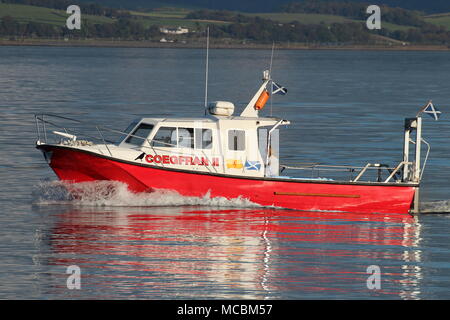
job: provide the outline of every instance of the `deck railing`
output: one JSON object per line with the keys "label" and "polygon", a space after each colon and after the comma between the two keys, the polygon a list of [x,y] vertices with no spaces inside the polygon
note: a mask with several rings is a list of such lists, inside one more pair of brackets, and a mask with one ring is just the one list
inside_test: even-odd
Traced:
{"label": "deck railing", "polygon": [[[280,165],[280,171],[283,172],[286,170],[301,170],[310,172],[310,178],[327,178],[322,176],[321,173],[341,173],[348,173],[347,178],[348,181],[355,182],[359,181],[371,171],[376,175],[374,181],[387,183],[390,182],[403,182],[401,172],[405,165],[411,165],[411,162],[401,162],[395,167],[390,167],[389,165],[376,163],[367,163],[364,167],[358,166],[336,165],[327,165],[312,163],[299,164],[301,166],[289,165]],[[385,178],[383,178],[383,174],[385,174]]]}
{"label": "deck railing", "polygon": [[[48,143],[48,131],[54,129],[63,130],[67,137],[72,136],[76,138],[81,137],[92,140],[104,145],[111,156],[112,154],[108,144],[113,144],[116,142],[105,138],[103,131],[110,132],[120,136],[131,136],[138,139],[147,140],[147,138],[133,135],[129,133],[88,122],[89,121],[84,121],[54,114],[44,113],[40,114],[35,114],[35,119],[38,143]],[[98,137],[77,130],[72,127],[66,126],[56,123],[53,119],[68,121],[74,124],[87,125],[92,130],[98,133]],[[61,133],[57,131],[51,131],[56,136],[61,136]],[[40,140],[42,136],[43,140]]]}
{"label": "deck railing", "polygon": [[[151,141],[146,137],[137,136],[126,132],[110,128],[89,122],[49,113],[43,113],[39,114],[35,114],[36,129],[37,135],[37,144],[49,143],[48,131],[49,131],[60,140],[51,141],[56,143],[83,144],[89,143],[92,141],[81,140],[77,138],[80,137],[98,142],[99,145],[104,145],[110,156],[113,157],[112,150],[108,145],[115,144],[116,142],[105,138],[104,131],[113,133],[122,137],[122,141],[127,136],[136,138],[148,142],[148,146],[144,145],[136,145],[136,148],[141,149],[143,148],[152,150],[156,156],[160,151],[164,151],[166,153],[171,153],[175,151],[160,148],[152,145]],[[83,132],[72,127],[66,126],[56,123],[58,120],[62,120],[71,122],[71,124],[75,124],[84,125]],[[86,134],[85,130],[89,128],[100,135],[97,137],[93,135]],[[172,147],[176,147],[176,145],[161,141],[157,141],[158,143]],[[183,152],[179,150],[176,150],[176,154],[192,155],[192,152]],[[220,157],[224,166],[224,157],[221,155],[208,155],[211,157]],[[206,166],[209,171],[217,173],[217,169]],[[70,141],[71,136],[78,139]],[[54,129],[60,130],[64,132],[53,131]],[[58,119],[53,121],[48,119]]]}

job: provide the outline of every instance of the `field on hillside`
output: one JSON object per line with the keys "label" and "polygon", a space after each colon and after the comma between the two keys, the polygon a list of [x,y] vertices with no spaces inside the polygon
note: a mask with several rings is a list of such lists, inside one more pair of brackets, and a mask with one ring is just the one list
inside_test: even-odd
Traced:
{"label": "field on hillside", "polygon": [[[25,5],[11,4],[6,4],[0,3],[0,17],[5,16],[10,16],[22,23],[35,22],[61,26],[65,24],[69,15],[65,11],[41,7]],[[129,11],[133,16],[146,27],[151,25],[168,26],[174,26],[172,27],[183,26],[193,28],[198,25],[217,24],[228,24],[229,22],[220,21],[198,20],[185,19],[185,16],[191,11],[184,9],[178,9],[168,8],[166,9],[161,9],[150,12]],[[87,15],[82,13],[82,19],[93,24],[113,23],[116,20],[102,16]]]}
{"label": "field on hillside", "polygon": [[266,19],[270,19],[282,23],[288,23],[294,21],[298,21],[304,24],[318,24],[323,23],[327,24],[332,23],[339,23],[352,22],[353,20],[340,16],[333,15],[317,14],[290,13],[256,13],[252,14],[245,14],[251,16],[258,16]]}
{"label": "field on hillside", "polygon": [[187,9],[173,8],[163,8],[155,10],[149,12],[133,11],[129,11],[132,15],[145,17],[152,18],[160,18],[179,19],[183,19],[191,11]]}
{"label": "field on hillside", "polygon": [[450,13],[445,13],[441,14],[437,14],[425,17],[424,20],[430,23],[432,23],[436,25],[443,26],[450,30]]}
{"label": "field on hillside", "polygon": [[[12,4],[8,4],[0,3],[0,17],[5,16],[10,16],[22,23],[33,22],[43,23],[60,26],[65,24],[67,19],[70,16],[65,11],[41,7],[25,5]],[[100,24],[113,22],[113,20],[109,18],[100,16],[86,15],[82,15],[82,19],[86,19],[88,22]]]}
{"label": "field on hillside", "polygon": [[[142,12],[132,11],[131,14],[140,18],[143,23],[147,26],[152,24],[170,26],[179,26],[194,27],[198,24],[201,25],[212,24],[229,24],[230,22],[211,20],[199,20],[185,19],[186,15],[191,11],[186,9],[179,9],[167,8],[144,13]],[[317,14],[289,13],[252,13],[250,14],[244,14],[250,16],[258,16],[265,19],[270,19],[282,23],[289,23],[295,21],[305,24],[322,24],[357,22],[363,22],[365,21],[353,20],[345,17],[333,15]],[[415,27],[405,26],[382,22],[382,27],[386,28],[393,31],[398,30],[405,30]]]}
{"label": "field on hillside", "polygon": [[151,25],[171,26],[174,27],[182,26],[190,28],[194,28],[197,26],[201,26],[209,24],[228,24],[231,22],[212,20],[207,20],[185,19],[187,15],[191,10],[180,8],[162,8],[149,12],[145,12],[133,11],[129,12],[134,16],[138,18],[143,25],[147,27]]}
{"label": "field on hillside", "polygon": [[[255,13],[253,14],[247,14],[253,16],[259,16],[263,18],[269,19],[283,23],[288,23],[294,21],[298,21],[304,24],[319,24],[323,23],[325,24],[338,23],[359,22],[363,22],[365,21],[351,19],[341,16],[334,15],[316,14],[292,13]],[[389,23],[382,21],[382,27],[392,31],[400,30],[404,31],[414,27],[410,26],[406,26]]]}
{"label": "field on hillside", "polygon": [[153,25],[172,27],[176,27],[181,26],[191,28],[195,28],[198,26],[202,26],[210,24],[220,24],[218,25],[230,24],[230,22],[223,21],[209,20],[196,20],[180,18],[161,17],[155,16],[151,17],[140,15],[135,15],[138,17],[138,21],[142,23],[146,27]]}

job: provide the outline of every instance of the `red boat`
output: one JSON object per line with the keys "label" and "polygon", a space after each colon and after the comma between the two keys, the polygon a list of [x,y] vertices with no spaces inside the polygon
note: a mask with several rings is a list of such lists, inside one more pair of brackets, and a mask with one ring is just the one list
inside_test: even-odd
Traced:
{"label": "red boat", "polygon": [[[405,120],[405,137],[403,161],[393,167],[382,164],[369,164],[360,167],[315,165],[291,166],[279,164],[279,127],[290,124],[287,120],[258,116],[270,95],[267,86],[276,84],[278,89],[285,89],[272,81],[269,72],[265,71],[262,85],[239,116],[233,116],[235,107],[231,102],[219,101],[208,104],[206,116],[198,118],[147,118],[137,119],[123,132],[99,126],[94,126],[101,137],[96,144],[93,137],[82,139],[77,131],[55,123],[54,118],[77,123],[81,121],[55,115],[43,114],[35,115],[38,135],[37,148],[42,151],[51,168],[61,180],[77,183],[82,182],[106,180],[124,182],[133,192],[149,192],[162,189],[173,190],[184,196],[244,198],[258,205],[300,210],[334,211],[366,213],[418,213],[420,179],[422,170],[420,166],[421,134],[421,116]],[[325,178],[319,175],[324,172],[338,172],[348,174],[347,179]],[[114,143],[103,138],[106,130],[122,135],[121,141]],[[283,175],[287,172],[305,172],[309,172],[303,176],[294,174]],[[59,139],[50,143],[50,135]]]}

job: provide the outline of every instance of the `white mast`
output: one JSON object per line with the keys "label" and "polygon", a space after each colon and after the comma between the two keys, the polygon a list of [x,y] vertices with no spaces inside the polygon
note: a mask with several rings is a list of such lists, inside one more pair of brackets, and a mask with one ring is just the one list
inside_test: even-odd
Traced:
{"label": "white mast", "polygon": [[[270,82],[270,116],[272,116],[273,102],[273,88],[272,79]],[[272,68],[274,52],[274,43],[273,41],[272,47],[270,63],[269,72],[270,77],[272,77]]]}
{"label": "white mast", "polygon": [[207,108],[208,90],[208,80],[209,62],[209,25],[207,28],[207,42],[206,57],[206,61],[205,80],[205,102],[204,100],[205,116],[207,113]]}

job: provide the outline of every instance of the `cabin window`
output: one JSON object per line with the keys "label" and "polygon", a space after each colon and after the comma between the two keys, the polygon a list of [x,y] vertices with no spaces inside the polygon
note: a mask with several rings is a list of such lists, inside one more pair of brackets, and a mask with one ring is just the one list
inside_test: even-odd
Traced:
{"label": "cabin window", "polygon": [[121,135],[120,140],[116,142],[116,145],[118,145],[126,139],[128,135],[131,131],[131,130],[135,128],[138,123],[137,121],[133,121],[123,132],[123,135]]}
{"label": "cabin window", "polygon": [[212,130],[210,129],[201,129],[197,128],[196,130],[195,128],[195,136],[196,142],[195,140],[196,149],[212,149]]}
{"label": "cabin window", "polygon": [[125,142],[131,144],[137,145],[139,146],[143,145],[143,144],[148,137],[154,126],[150,124],[141,123],[132,133],[132,135],[127,138]]}
{"label": "cabin window", "polygon": [[152,146],[161,147],[177,147],[177,128],[175,127],[160,127],[153,139],[151,144]]}
{"label": "cabin window", "polygon": [[178,128],[178,147],[183,148],[194,148],[194,129],[192,128]]}
{"label": "cabin window", "polygon": [[245,150],[245,131],[243,130],[229,130],[228,133],[228,149],[234,151],[241,151]]}
{"label": "cabin window", "polygon": [[133,122],[124,130],[124,134],[125,133],[128,135],[131,131],[134,127],[135,128],[138,123],[138,122],[135,121]]}

